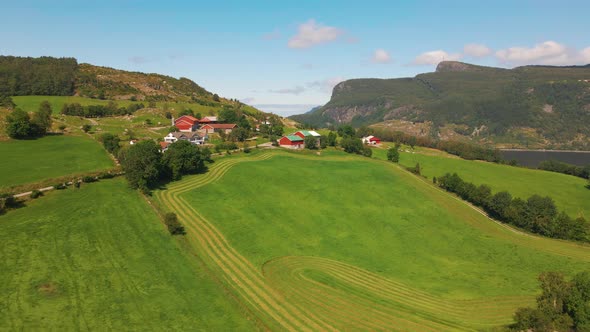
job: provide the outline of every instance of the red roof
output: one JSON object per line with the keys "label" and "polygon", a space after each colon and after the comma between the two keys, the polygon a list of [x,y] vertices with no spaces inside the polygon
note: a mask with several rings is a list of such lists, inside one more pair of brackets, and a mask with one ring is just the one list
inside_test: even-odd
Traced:
{"label": "red roof", "polygon": [[164,149],[170,144],[167,142],[159,142],[161,148]]}
{"label": "red roof", "polygon": [[234,124],[207,124],[201,127],[203,129],[232,129],[236,127],[238,125]]}
{"label": "red roof", "polygon": [[380,142],[380,139],[376,137],[372,137],[371,136],[370,141],[376,141]]}
{"label": "red roof", "polygon": [[192,116],[188,115],[184,115],[175,120],[175,124],[179,122],[187,122],[191,124],[191,125],[199,121],[198,119]]}

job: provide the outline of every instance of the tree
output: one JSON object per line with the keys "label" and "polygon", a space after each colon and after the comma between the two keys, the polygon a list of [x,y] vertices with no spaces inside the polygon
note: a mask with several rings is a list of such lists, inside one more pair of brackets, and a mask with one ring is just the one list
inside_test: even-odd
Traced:
{"label": "tree", "polygon": [[110,153],[116,156],[120,148],[119,144],[121,139],[117,136],[110,133],[105,133],[100,136],[99,141],[101,141],[106,150]]}
{"label": "tree", "polygon": [[238,115],[235,110],[229,109],[223,109],[219,111],[218,119],[220,122],[227,123],[234,123],[238,122]]}
{"label": "tree", "polygon": [[371,128],[365,126],[361,126],[363,127],[358,128],[356,132],[356,137],[362,138],[374,134],[374,130]]}
{"label": "tree", "polygon": [[6,118],[7,123],[6,128],[7,135],[12,138],[19,139],[28,138],[32,136],[34,129],[31,123],[29,115],[25,112],[17,108],[9,114]]}
{"label": "tree", "polygon": [[39,135],[43,135],[50,131],[52,124],[52,120],[51,116],[52,114],[52,110],[51,106],[48,101],[43,101],[40,105],[38,110],[35,114],[34,112],[31,122],[35,127],[35,130],[37,130]]}
{"label": "tree", "polygon": [[306,136],[304,139],[304,145],[306,149],[308,149],[313,150],[318,149],[318,143],[317,139],[313,136]]}
{"label": "tree", "polygon": [[220,102],[220,98],[217,94],[213,94],[213,100],[216,102]]}
{"label": "tree", "polygon": [[250,135],[250,131],[245,128],[240,127],[233,129],[229,136],[231,140],[236,140],[242,142],[244,142]]}
{"label": "tree", "polygon": [[337,134],[335,133],[336,132],[330,131],[327,136],[326,141],[327,145],[330,146],[336,146],[337,144]]}
{"label": "tree", "polygon": [[[125,175],[131,188],[142,190],[146,194],[158,181],[163,172],[162,154],[159,152],[160,148],[154,141],[148,140],[138,142],[119,152],[119,160],[125,172]],[[170,147],[174,145],[173,143]]]}
{"label": "tree", "polygon": [[338,135],[342,137],[351,137],[355,135],[355,131],[353,127],[350,125],[343,125],[345,126],[340,126],[337,131]]}
{"label": "tree", "polygon": [[15,105],[16,106],[11,97],[7,95],[4,95],[0,94],[0,107],[4,107],[10,109],[14,109]]}
{"label": "tree", "polygon": [[357,138],[355,138],[351,136],[346,136],[341,140],[340,144],[346,153],[355,153],[360,154],[363,149],[363,145],[361,140]]}
{"label": "tree", "polygon": [[399,162],[399,150],[394,147],[392,147],[388,149],[387,155],[387,159],[390,161],[397,163]]}
{"label": "tree", "polygon": [[503,191],[497,193],[493,195],[488,204],[488,211],[491,215],[493,217],[497,219],[505,220],[506,218],[507,212],[509,208],[512,201],[512,196],[507,191]]}
{"label": "tree", "polygon": [[204,163],[205,159],[201,154],[201,150],[195,145],[187,141],[181,140],[169,146],[163,157],[163,162],[171,173],[172,180],[179,180],[184,174],[193,174],[205,171],[206,169]]}

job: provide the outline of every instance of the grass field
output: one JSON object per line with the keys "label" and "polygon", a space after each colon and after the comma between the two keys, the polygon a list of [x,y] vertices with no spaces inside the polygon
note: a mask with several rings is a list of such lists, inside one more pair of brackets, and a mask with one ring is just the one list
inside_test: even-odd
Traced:
{"label": "grass field", "polygon": [[45,179],[54,178],[70,174],[107,169],[115,165],[100,144],[88,137],[78,136],[58,136],[47,136],[33,140],[13,140],[0,142],[0,187],[1,188],[35,182]]}
{"label": "grass field", "polygon": [[[526,199],[535,194],[553,197],[559,209],[564,210],[574,218],[582,214],[586,219],[590,219],[590,191],[586,187],[587,181],[583,179],[558,173],[523,168],[478,161],[471,161],[458,158],[437,150],[418,148],[415,153],[400,152],[400,164],[407,166],[413,166],[417,163],[421,164],[422,174],[430,179],[434,176],[441,176],[448,172],[456,172],[466,181],[478,184],[488,184],[494,192],[506,190],[514,196]],[[374,156],[380,159],[386,159],[386,151],[382,149],[373,149]]]}
{"label": "grass field", "polygon": [[44,197],[27,203],[27,207],[12,211],[0,217],[0,330],[14,331],[25,330],[127,330],[145,331],[194,330],[251,330],[255,327],[238,309],[231,297],[225,294],[183,242],[170,236],[146,201],[135,191],[129,190],[123,180],[106,180],[77,189],[54,192]]}
{"label": "grass field", "polygon": [[161,204],[177,213],[189,232],[188,239],[206,258],[207,264],[227,280],[227,284],[269,328],[306,329],[376,329],[429,330],[484,329],[510,323],[516,307],[532,304],[537,290],[536,276],[542,271],[557,270],[570,274],[590,267],[590,247],[528,235],[491,221],[463,202],[389,163],[333,152],[320,156],[275,152],[263,152],[248,156],[233,156],[216,161],[208,174],[188,177],[155,194]]}

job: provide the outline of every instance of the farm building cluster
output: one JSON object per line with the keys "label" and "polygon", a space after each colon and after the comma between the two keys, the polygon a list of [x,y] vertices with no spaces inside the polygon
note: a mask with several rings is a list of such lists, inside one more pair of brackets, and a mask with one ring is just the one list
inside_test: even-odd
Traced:
{"label": "farm building cluster", "polygon": [[282,137],[278,140],[279,146],[292,149],[300,149],[305,147],[305,142],[304,144],[305,137],[315,137],[319,147],[320,143],[321,135],[315,131],[301,130],[294,133]]}
{"label": "farm building cluster", "polygon": [[165,136],[163,142],[160,142],[162,152],[166,151],[169,145],[180,140],[186,140],[193,144],[200,145],[204,144],[207,139],[209,134],[222,132],[228,134],[238,126],[235,124],[219,123],[217,116],[209,116],[198,119],[189,115],[184,115],[176,119],[172,118],[172,124],[176,127],[178,131],[172,132]]}

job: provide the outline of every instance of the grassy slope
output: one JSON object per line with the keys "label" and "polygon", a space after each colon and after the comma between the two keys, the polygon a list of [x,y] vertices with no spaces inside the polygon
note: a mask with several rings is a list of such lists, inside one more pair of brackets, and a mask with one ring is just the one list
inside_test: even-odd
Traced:
{"label": "grassy slope", "polygon": [[[235,166],[219,181],[182,196],[220,229],[234,247],[256,265],[260,266],[270,259],[287,255],[306,255],[319,256],[354,265],[432,293],[451,298],[467,298],[492,296],[533,294],[538,288],[534,280],[539,272],[549,270],[572,272],[589,267],[588,263],[542,252],[530,247],[527,241],[488,221],[448,195],[435,190],[395,167],[379,163],[368,163],[364,160],[343,162],[301,160],[287,157],[275,157],[269,160]],[[546,248],[557,248],[562,246],[561,242],[535,238],[534,243],[541,244]]]}
{"label": "grassy slope", "polygon": [[243,318],[196,261],[184,251],[179,243],[169,236],[156,216],[137,192],[127,189],[123,180],[110,180],[84,186],[80,190],[68,189],[28,203],[28,207],[12,211],[0,217],[0,312],[0,330],[34,330],[39,329],[62,330],[135,330],[252,329],[250,323]]}
{"label": "grassy slope", "polygon": [[106,169],[112,167],[113,163],[99,143],[87,137],[75,136],[47,136],[34,140],[12,140],[0,143],[0,187],[6,187],[38,181],[44,179],[62,176],[69,174]]}
{"label": "grassy slope", "polygon": [[[414,166],[417,162],[421,165],[422,173],[430,179],[434,176],[439,176],[449,172],[457,172],[464,180],[478,184],[489,184],[494,192],[505,190],[518,197],[527,198],[534,194],[552,197],[559,208],[564,210],[573,217],[583,214],[586,218],[590,218],[590,206],[586,203],[590,201],[590,191],[584,186],[588,183],[584,179],[557,173],[509,166],[479,161],[471,161],[462,159],[432,150],[419,148],[416,153],[409,153],[401,152],[400,157],[400,164],[407,166]],[[373,149],[374,156],[381,159],[386,159],[386,151],[382,149]]]}

